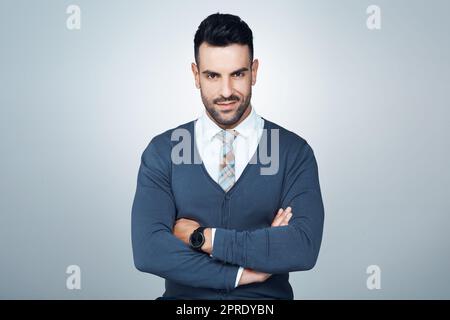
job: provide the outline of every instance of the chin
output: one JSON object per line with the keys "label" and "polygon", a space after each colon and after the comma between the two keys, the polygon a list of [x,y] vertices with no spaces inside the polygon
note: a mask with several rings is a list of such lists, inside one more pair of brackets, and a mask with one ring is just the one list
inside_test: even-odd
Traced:
{"label": "chin", "polygon": [[220,123],[223,125],[232,125],[238,122],[239,120],[240,119],[236,119],[234,116],[230,118],[222,118],[220,119]]}

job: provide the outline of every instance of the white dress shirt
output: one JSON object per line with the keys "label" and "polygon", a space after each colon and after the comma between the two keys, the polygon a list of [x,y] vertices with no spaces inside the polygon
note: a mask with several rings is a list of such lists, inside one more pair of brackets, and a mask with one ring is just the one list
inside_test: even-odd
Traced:
{"label": "white dress shirt", "polygon": [[[218,183],[219,179],[219,166],[222,156],[222,142],[215,135],[222,130],[214,121],[209,118],[205,109],[203,113],[195,123],[195,138],[199,154],[206,169],[211,178]],[[264,120],[256,112],[253,106],[250,105],[251,111],[249,115],[239,124],[234,129],[240,134],[234,139],[233,146],[235,157],[235,181],[237,181],[257,149],[258,144],[263,132],[264,124]],[[240,267],[236,278],[235,287],[237,287],[244,269]],[[212,228],[212,247],[214,243],[215,228]]]}

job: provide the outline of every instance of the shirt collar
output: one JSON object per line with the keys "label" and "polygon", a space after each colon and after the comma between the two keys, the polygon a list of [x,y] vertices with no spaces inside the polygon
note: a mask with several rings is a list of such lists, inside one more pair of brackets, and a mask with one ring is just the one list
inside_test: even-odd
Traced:
{"label": "shirt collar", "polygon": [[[238,126],[233,129],[239,132],[239,134],[245,138],[247,138],[257,131],[257,115],[254,107],[250,105],[251,109],[250,113]],[[207,112],[205,109],[200,119],[203,127],[203,138],[206,140],[211,141],[217,133],[219,133],[222,129],[212,120],[210,118],[207,114]]]}

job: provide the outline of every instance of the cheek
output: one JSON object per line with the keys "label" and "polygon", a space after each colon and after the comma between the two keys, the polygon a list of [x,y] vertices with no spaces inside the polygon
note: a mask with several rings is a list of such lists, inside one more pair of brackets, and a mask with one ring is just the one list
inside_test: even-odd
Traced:
{"label": "cheek", "polygon": [[246,96],[250,93],[251,87],[251,82],[249,81],[243,81],[236,83],[234,87],[235,91],[238,92],[241,97],[245,97]]}
{"label": "cheek", "polygon": [[205,81],[201,81],[200,84],[203,94],[208,97],[214,97],[220,90],[220,85],[217,83]]}
{"label": "cheek", "polygon": [[213,87],[212,89],[210,85],[207,85],[201,84],[201,92],[202,96],[208,99],[210,99],[214,98],[214,92]]}

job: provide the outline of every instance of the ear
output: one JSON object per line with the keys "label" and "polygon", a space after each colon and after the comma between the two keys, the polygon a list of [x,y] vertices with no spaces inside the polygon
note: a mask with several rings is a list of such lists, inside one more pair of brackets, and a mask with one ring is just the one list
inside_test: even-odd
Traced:
{"label": "ear", "polygon": [[252,64],[251,70],[252,74],[252,85],[255,85],[257,77],[257,73],[259,65],[259,63],[258,59],[255,59]]}
{"label": "ear", "polygon": [[200,90],[200,83],[199,72],[198,68],[196,64],[192,62],[191,64],[191,68],[194,76],[195,84],[198,90],[199,88]]}

